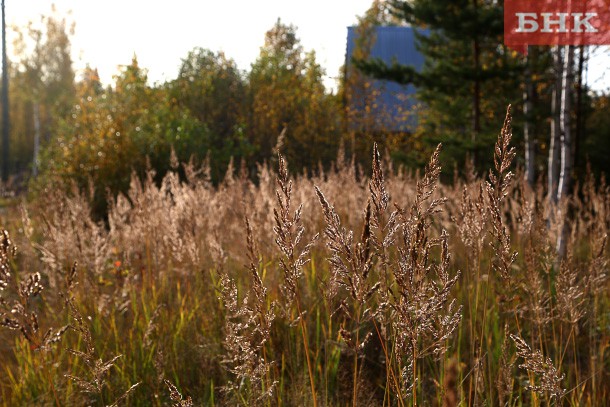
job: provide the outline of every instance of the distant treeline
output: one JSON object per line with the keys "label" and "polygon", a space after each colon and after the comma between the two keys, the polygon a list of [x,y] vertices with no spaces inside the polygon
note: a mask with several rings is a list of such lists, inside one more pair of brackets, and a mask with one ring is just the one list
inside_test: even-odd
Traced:
{"label": "distant treeline", "polygon": [[[293,171],[311,173],[330,167],[342,145],[346,158],[354,157],[356,164],[367,161],[375,140],[397,163],[418,168],[439,140],[445,144],[444,165],[457,168],[457,175],[465,175],[466,168],[477,170],[490,167],[484,158],[465,166],[478,156],[489,157],[497,131],[508,103],[513,103],[515,138],[522,147],[525,124],[536,155],[534,162],[539,174],[545,174],[555,73],[551,50],[541,48],[528,60],[502,46],[501,37],[481,37],[477,72],[466,69],[472,51],[467,38],[461,40],[440,26],[428,39],[421,39],[427,59],[423,74],[418,77],[419,123],[413,134],[368,131],[366,123],[374,121],[367,104],[375,104],[375,96],[364,73],[342,69],[337,92],[329,92],[323,85],[324,72],[313,51],[306,52],[299,41],[295,27],[279,21],[266,33],[260,54],[247,73],[238,69],[234,61],[223,53],[195,48],[182,60],[177,78],[163,83],[149,84],[146,71],[135,58],[118,72],[112,85],[101,84],[96,69],[90,67],[77,76],[72,66],[70,40],[72,29],[64,18],[45,17],[41,28],[31,25],[21,31],[14,50],[19,57],[10,66],[10,114],[11,122],[10,167],[14,182],[35,180],[34,186],[60,185],[91,189],[102,211],[108,194],[128,190],[131,172],[144,176],[147,168],[154,169],[159,179],[170,169],[172,150],[175,162],[208,160],[211,180],[216,183],[230,167],[255,178],[257,164],[276,159],[278,151],[285,155]],[[589,160],[595,173],[608,171],[610,119],[607,95],[591,94],[582,81],[575,81],[573,112],[575,175],[580,176]],[[365,61],[374,38],[374,25],[402,23],[385,3],[376,1],[359,22],[360,39],[356,56]],[[523,112],[525,84],[530,83],[534,106],[526,117]],[[347,108],[355,97],[361,102],[356,113]],[[413,78],[394,77],[386,71],[386,76],[404,82],[414,82]],[[523,148],[519,148],[518,163],[525,164]],[[347,125],[348,121],[358,121],[359,126]],[[367,72],[381,76],[369,67]]]}

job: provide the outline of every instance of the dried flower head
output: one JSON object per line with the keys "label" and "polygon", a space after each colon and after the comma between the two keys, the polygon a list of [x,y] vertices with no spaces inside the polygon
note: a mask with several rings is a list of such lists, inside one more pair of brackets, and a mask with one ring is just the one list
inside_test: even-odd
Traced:
{"label": "dried flower head", "polygon": [[511,334],[510,336],[517,348],[517,355],[523,359],[523,363],[519,367],[526,370],[538,379],[538,383],[529,383],[528,388],[540,394],[548,393],[553,398],[561,398],[565,393],[565,389],[561,388],[561,383],[565,376],[558,371],[549,357],[545,358],[540,350],[533,351],[530,347],[521,337]]}
{"label": "dried flower head", "polygon": [[235,376],[235,380],[231,380],[224,389],[227,393],[235,392],[242,393],[247,382],[252,399],[249,402],[257,404],[269,399],[273,394],[277,382],[269,379],[269,372],[274,362],[267,361],[264,352],[264,348],[270,337],[271,325],[275,317],[273,306],[269,307],[268,302],[267,290],[263,283],[258,271],[259,255],[256,249],[250,221],[246,218],[247,245],[249,262],[248,269],[251,283],[249,292],[240,303],[236,284],[221,267],[219,271],[220,277],[220,298],[226,310],[225,321],[225,337],[223,344],[226,352],[222,363],[229,372]]}
{"label": "dried flower head", "polygon": [[486,187],[489,204],[488,208],[489,214],[492,224],[492,234],[495,239],[493,246],[496,256],[494,263],[494,269],[505,279],[509,279],[511,267],[517,256],[517,252],[512,251],[511,246],[510,233],[504,222],[502,214],[502,203],[508,192],[514,174],[509,169],[516,153],[514,147],[510,147],[510,142],[512,138],[512,123],[511,106],[509,105],[503,127],[495,144],[494,155],[495,173],[490,170],[489,177],[490,181],[486,183]]}
{"label": "dried flower head", "polygon": [[170,397],[173,403],[173,407],[193,407],[193,402],[190,396],[184,399],[182,394],[178,390],[176,386],[167,379],[164,381],[170,393]]}

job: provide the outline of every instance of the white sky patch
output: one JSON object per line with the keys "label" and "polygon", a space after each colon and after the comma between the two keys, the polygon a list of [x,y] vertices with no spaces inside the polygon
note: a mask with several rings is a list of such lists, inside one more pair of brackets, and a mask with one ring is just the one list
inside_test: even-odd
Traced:
{"label": "white sky patch", "polygon": [[[151,82],[173,79],[177,74],[181,61],[189,51],[198,46],[213,51],[224,51],[227,57],[234,59],[241,70],[248,70],[259,54],[266,33],[280,17],[283,23],[297,25],[297,34],[305,50],[315,49],[318,61],[326,71],[325,85],[335,87],[335,80],[345,59],[347,27],[356,23],[358,15],[362,15],[371,4],[371,0],[311,0],[307,2],[292,0],[263,0],[203,1],[181,0],[166,1],[152,0],[106,0],[102,3],[86,0],[58,0],[54,2],[59,17],[71,12],[70,19],[76,22],[75,36],[71,39],[76,69],[82,69],[87,64],[98,68],[102,81],[110,83],[119,66],[129,64],[134,54],[138,57],[139,64],[148,70]],[[51,4],[46,0],[6,0],[7,25],[25,26],[29,20],[38,21],[41,14],[51,15]],[[11,37],[7,40],[11,48]]]}
{"label": "white sky patch", "polygon": [[587,82],[593,90],[600,91],[610,92],[610,46],[598,46],[596,47],[591,47],[590,52],[587,76]]}

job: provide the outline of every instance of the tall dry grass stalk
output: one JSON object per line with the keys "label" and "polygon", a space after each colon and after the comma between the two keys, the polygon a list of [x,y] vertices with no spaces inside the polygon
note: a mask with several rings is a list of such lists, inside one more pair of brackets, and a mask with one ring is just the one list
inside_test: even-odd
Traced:
{"label": "tall dry grass stalk", "polygon": [[527,343],[521,338],[515,335],[511,335],[511,338],[514,342],[517,348],[517,355],[523,359],[523,363],[519,366],[539,378],[539,383],[532,383],[528,384],[528,388],[540,393],[548,392],[552,398],[561,397],[566,391],[560,386],[564,376],[559,373],[550,358],[544,358],[540,351],[533,351]]}
{"label": "tall dry grass stalk", "polygon": [[490,169],[489,177],[490,181],[486,185],[487,194],[489,202],[488,210],[492,226],[492,233],[495,239],[494,248],[496,255],[494,266],[495,270],[500,274],[503,279],[510,281],[511,267],[517,256],[517,252],[512,251],[510,232],[504,222],[502,214],[503,202],[507,196],[514,174],[509,170],[516,153],[515,148],[510,146],[510,142],[512,138],[512,125],[511,106],[509,106],[507,112],[505,121],[494,148],[494,165],[495,173]]}
{"label": "tall dry grass stalk", "polygon": [[[270,372],[273,362],[267,360],[265,348],[270,338],[271,325],[275,317],[273,306],[269,308],[267,291],[259,273],[259,255],[256,249],[251,224],[246,217],[247,249],[249,258],[248,273],[250,277],[250,284],[249,293],[240,302],[236,284],[224,270],[220,270],[220,285],[221,299],[226,310],[225,337],[223,342],[226,350],[225,357],[222,362],[235,377],[226,387],[226,392],[236,392],[239,397],[251,404],[263,403],[272,397],[277,383],[270,378]],[[250,397],[244,399],[244,395],[249,393]]]}
{"label": "tall dry grass stalk", "polygon": [[36,272],[28,275],[19,283],[11,271],[11,257],[16,256],[17,250],[10,238],[9,233],[2,229],[0,239],[0,326],[13,330],[19,331],[28,342],[32,349],[48,351],[53,344],[59,343],[68,326],[57,328],[50,327],[44,333],[40,329],[38,313],[33,303],[43,290],[40,273]]}
{"label": "tall dry grass stalk", "polygon": [[[321,169],[314,176],[288,174],[285,160],[278,155],[278,170],[259,164],[254,184],[244,166],[230,167],[224,180],[215,187],[210,181],[209,164],[172,163],[173,170],[158,183],[152,170],[143,180],[133,176],[128,193],[111,199],[106,223],[92,220],[87,194],[53,192],[46,202],[28,204],[11,228],[11,237],[21,246],[17,257],[7,233],[0,235],[0,325],[9,329],[0,330],[0,359],[7,375],[0,382],[0,405],[68,404],[74,400],[106,405],[116,400],[133,405],[370,405],[393,406],[426,405],[603,405],[610,395],[608,314],[610,310],[607,231],[610,225],[610,190],[604,180],[595,181],[590,174],[573,196],[550,208],[542,183],[530,190],[519,170],[514,170],[510,109],[494,148],[494,167],[486,181],[469,169],[467,178],[450,185],[440,183],[440,145],[421,174],[395,166],[374,145],[370,176],[342,154],[330,170]],[[557,237],[565,231],[565,256],[557,257]],[[80,283],[63,290],[66,279]]]}
{"label": "tall dry grass stalk", "polygon": [[304,318],[306,313],[303,309],[299,288],[299,282],[303,274],[303,269],[308,263],[312,246],[318,238],[317,234],[297,253],[305,230],[301,222],[302,204],[292,214],[291,209],[292,182],[289,178],[287,164],[282,156],[278,154],[279,158],[276,197],[277,195],[277,208],[273,209],[275,221],[274,231],[276,235],[275,241],[283,256],[278,262],[283,273],[284,283],[280,288],[283,295],[283,304],[289,311],[294,301],[297,312],[296,320],[292,324],[298,321],[301,331],[309,378],[313,405],[317,407],[316,387],[311,359],[307,328]]}

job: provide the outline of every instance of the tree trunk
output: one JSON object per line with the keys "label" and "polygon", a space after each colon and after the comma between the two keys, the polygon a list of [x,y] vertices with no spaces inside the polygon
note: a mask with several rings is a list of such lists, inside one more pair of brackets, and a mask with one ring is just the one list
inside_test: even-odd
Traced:
{"label": "tree trunk", "polygon": [[568,195],[571,187],[572,169],[572,138],[571,123],[572,98],[574,79],[573,65],[574,53],[574,46],[566,46],[566,54],[563,65],[560,118],[560,147],[561,155],[560,173],[557,194],[557,202]]}
{"label": "tree trunk", "polygon": [[[473,145],[473,154],[472,159],[474,164],[476,165],[478,158],[477,143],[479,134],[481,130],[480,123],[480,107],[481,95],[479,71],[480,69],[480,45],[478,39],[478,33],[475,32],[473,42],[474,75],[473,98],[473,121],[472,136],[471,140]],[[475,12],[475,19],[478,19],[477,9],[478,11],[478,0],[473,0],[473,4]]]}
{"label": "tree trunk", "polygon": [[524,114],[525,118],[524,129],[525,155],[525,174],[527,182],[533,188],[535,181],[535,143],[532,123],[533,103],[533,99],[534,87],[532,82],[531,63],[532,65],[531,56],[532,47],[528,47],[528,53],[526,59],[524,99]]}
{"label": "tree trunk", "polygon": [[560,114],[563,64],[562,63],[562,47],[556,46],[553,52],[555,76],[555,85],[554,83],[551,105],[552,115],[548,162],[548,179],[547,179],[549,203],[553,206],[557,204],[557,190],[559,171],[560,149],[559,150],[560,128]]}
{"label": "tree trunk", "polygon": [[40,104],[37,102],[35,102],[33,108],[34,133],[34,152],[33,157],[32,176],[37,178],[38,172],[39,157],[40,143]]}
{"label": "tree trunk", "polygon": [[[560,118],[560,144],[561,158],[559,184],[557,190],[557,201],[560,202],[568,196],[571,187],[572,171],[572,146],[571,115],[572,105],[571,101],[574,81],[573,63],[575,46],[566,46],[563,67]],[[566,250],[567,230],[565,221],[566,213],[563,213],[562,227],[558,234],[557,251],[559,258],[563,258]]]}
{"label": "tree trunk", "polygon": [[579,45],[579,53],[577,77],[578,78],[576,100],[576,123],[574,139],[574,145],[572,159],[573,167],[578,169],[579,153],[580,144],[584,135],[584,122],[585,110],[583,106],[584,97],[584,76],[586,60],[585,51],[585,45]]}

